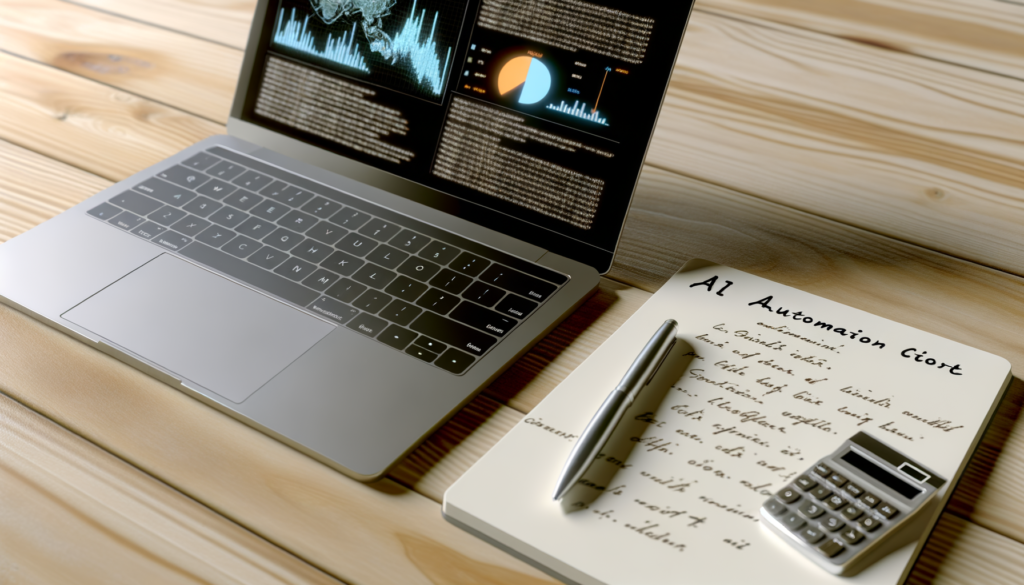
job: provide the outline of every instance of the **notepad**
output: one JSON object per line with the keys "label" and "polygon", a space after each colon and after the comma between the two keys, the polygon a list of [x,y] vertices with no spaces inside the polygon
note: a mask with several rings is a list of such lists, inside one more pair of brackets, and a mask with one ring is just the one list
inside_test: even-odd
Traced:
{"label": "notepad", "polygon": [[[573,584],[641,584],[680,583],[715,585],[834,583],[888,585],[903,581],[1011,381],[1010,364],[1000,357],[725,266],[692,260],[445,493],[443,511],[448,520]],[[767,529],[757,511],[766,498],[791,484],[810,465],[862,430],[950,479],[938,495],[938,503],[915,538],[851,578],[826,573]],[[679,322],[678,348],[617,428],[612,440],[562,502],[551,500],[556,479],[579,434],[653,332],[669,317]]]}

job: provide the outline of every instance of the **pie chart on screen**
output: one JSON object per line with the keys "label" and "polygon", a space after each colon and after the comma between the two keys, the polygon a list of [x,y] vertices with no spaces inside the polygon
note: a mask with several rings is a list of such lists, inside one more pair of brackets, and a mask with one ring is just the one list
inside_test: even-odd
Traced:
{"label": "pie chart on screen", "polygon": [[500,71],[498,77],[498,85],[499,93],[503,96],[521,88],[518,100],[520,104],[534,104],[543,99],[551,89],[551,75],[549,69],[539,60],[530,56],[521,56],[511,59]]}

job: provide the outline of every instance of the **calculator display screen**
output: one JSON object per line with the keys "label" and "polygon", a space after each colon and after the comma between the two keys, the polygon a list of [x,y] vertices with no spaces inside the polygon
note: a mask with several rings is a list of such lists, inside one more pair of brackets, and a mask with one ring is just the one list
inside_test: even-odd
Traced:
{"label": "calculator display screen", "polygon": [[867,459],[856,452],[852,450],[841,456],[841,459],[855,468],[886,486],[892,489],[907,499],[912,499],[924,491],[903,481],[888,471]]}

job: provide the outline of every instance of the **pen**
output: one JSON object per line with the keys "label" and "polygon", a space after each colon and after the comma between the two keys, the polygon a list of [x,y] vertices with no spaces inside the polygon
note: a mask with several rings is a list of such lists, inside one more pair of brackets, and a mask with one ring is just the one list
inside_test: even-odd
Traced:
{"label": "pen", "polygon": [[571,486],[577,482],[593,459],[604,446],[615,427],[639,393],[653,378],[675,343],[677,322],[669,319],[659,328],[634,361],[620,382],[612,391],[593,417],[575,445],[560,474],[553,496],[556,501],[562,498]]}

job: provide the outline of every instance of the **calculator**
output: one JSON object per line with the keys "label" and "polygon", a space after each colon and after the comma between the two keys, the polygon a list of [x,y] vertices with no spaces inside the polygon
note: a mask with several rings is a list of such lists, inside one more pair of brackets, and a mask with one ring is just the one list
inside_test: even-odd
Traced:
{"label": "calculator", "polygon": [[918,521],[927,515],[921,513],[937,500],[936,493],[947,481],[922,465],[864,432],[859,432],[833,453],[814,464],[791,484],[767,500],[760,509],[761,518],[770,529],[821,567],[835,575],[852,575],[889,552],[911,540],[916,540],[920,535],[903,531],[924,530]]}

